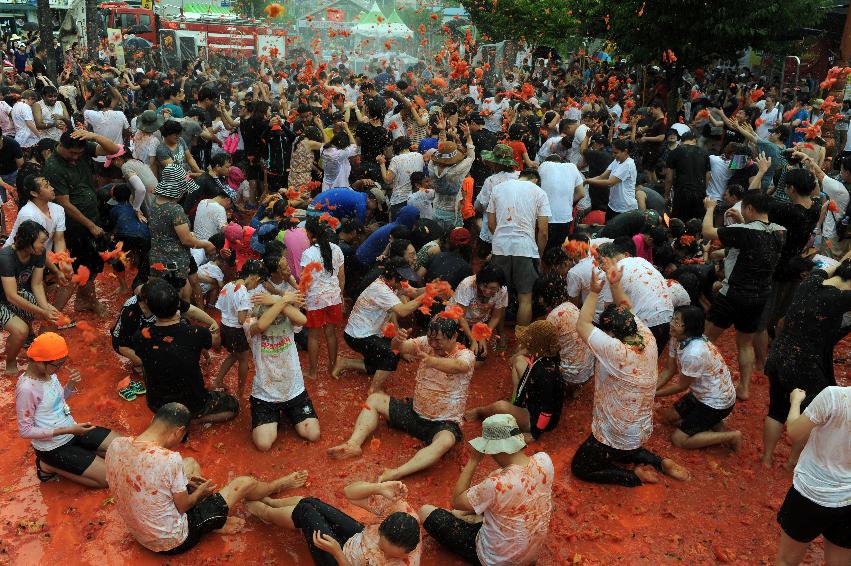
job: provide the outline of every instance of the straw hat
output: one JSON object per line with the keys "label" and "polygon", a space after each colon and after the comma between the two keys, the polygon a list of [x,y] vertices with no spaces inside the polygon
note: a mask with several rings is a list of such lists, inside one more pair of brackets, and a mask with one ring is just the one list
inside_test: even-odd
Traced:
{"label": "straw hat", "polygon": [[524,449],[526,445],[523,435],[514,417],[509,414],[496,414],[485,419],[482,424],[482,436],[470,440],[470,445],[480,453],[492,455],[501,453],[514,454]]}
{"label": "straw hat", "polygon": [[553,357],[560,354],[559,336],[557,328],[551,323],[545,320],[539,320],[533,322],[527,326],[520,326],[515,329],[515,333],[519,342],[528,353],[537,357]]}
{"label": "straw hat", "polygon": [[450,166],[461,162],[465,157],[464,153],[460,151],[456,143],[450,141],[446,141],[439,144],[437,151],[432,155],[432,160],[435,164],[443,166]]}

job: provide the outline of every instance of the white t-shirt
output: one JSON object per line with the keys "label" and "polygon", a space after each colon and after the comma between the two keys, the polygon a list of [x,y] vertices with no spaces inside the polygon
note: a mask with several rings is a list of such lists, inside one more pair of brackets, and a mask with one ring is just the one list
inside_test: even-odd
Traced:
{"label": "white t-shirt", "polygon": [[322,269],[312,272],[312,282],[308,288],[305,300],[308,311],[317,310],[330,306],[340,304],[342,300],[338,274],[344,263],[344,254],[338,245],[331,243],[332,259],[332,266],[333,272],[329,273],[325,268],[318,244],[314,244],[303,252],[300,262],[303,271],[308,264],[316,262],[323,266]]}
{"label": "white t-shirt", "polygon": [[376,335],[381,335],[383,328],[391,316],[389,310],[401,302],[401,301],[385,282],[379,277],[363,291],[356,301],[344,332],[354,338],[363,338]]}
{"label": "white t-shirt", "polygon": [[757,127],[756,133],[758,137],[763,140],[767,140],[771,129],[775,126],[780,116],[779,109],[775,106],[770,112],[763,110],[759,118],[762,122]]}
{"label": "white t-shirt", "polygon": [[722,356],[715,346],[704,337],[688,340],[684,347],[672,338],[669,344],[669,356],[676,359],[680,373],[694,380],[690,387],[690,391],[698,401],[712,408],[722,410],[733,406],[736,401],[736,393],[729,370]]}
{"label": "white t-shirt", "polygon": [[672,279],[667,280],[669,295],[670,293],[673,308],[675,309],[681,306],[691,305],[691,299],[685,288],[677,281]]}
{"label": "white t-shirt", "polygon": [[420,219],[431,219],[433,212],[433,204],[435,197],[435,193],[433,189],[419,190],[409,195],[407,202],[408,205],[416,207],[420,213]]}
{"label": "white t-shirt", "polygon": [[664,276],[648,261],[639,257],[628,257],[619,261],[618,266],[623,268],[623,275],[621,283],[632,304],[632,312],[649,327],[671,322],[673,315],[673,307],[668,285]]}
{"label": "white t-shirt", "polygon": [[[213,261],[199,265],[198,270],[198,275],[209,277],[217,281],[219,286],[223,285],[224,278],[224,274],[220,267]],[[200,282],[202,293],[206,294],[212,287],[211,283]]]}
{"label": "white t-shirt", "polygon": [[[508,180],[516,180],[519,176],[520,171],[509,171],[496,173],[487,177],[483,183],[481,190],[476,198],[475,205],[476,209],[484,213],[489,205],[491,195],[495,187]],[[489,229],[486,215],[484,215],[481,229],[479,234],[479,238],[488,243],[492,242],[493,237]]]}
{"label": "white t-shirt", "polygon": [[610,171],[610,176],[618,178],[620,182],[610,188],[609,208],[620,213],[638,209],[638,205],[635,195],[635,190],[637,175],[637,171],[633,158],[628,158],[622,162],[615,160],[607,167],[607,171]]}
{"label": "white t-shirt", "polygon": [[826,214],[822,230],[824,239],[836,238],[836,219],[840,219],[849,202],[849,193],[841,182],[826,175],[822,181],[822,188],[831,200],[835,201],[837,206],[838,212],[833,214],[829,212]]}
{"label": "white t-shirt", "polygon": [[552,489],[554,477],[554,466],[547,452],[538,452],[532,456],[527,466],[523,467],[514,465],[494,471],[480,483],[473,486],[467,491],[467,496],[475,512],[483,516],[483,522],[476,538],[476,550],[480,562],[489,566],[527,566],[535,561],[546,539],[552,511]]}
{"label": "white t-shirt", "polygon": [[38,143],[40,137],[32,132],[26,123],[27,121],[34,122],[32,109],[25,101],[18,101],[13,107],[11,113],[11,118],[16,131],[15,136],[15,141],[23,148],[28,148]]}
{"label": "white t-shirt", "polygon": [[193,227],[193,231],[197,238],[202,241],[209,240],[210,237],[222,231],[224,226],[227,225],[227,212],[224,206],[212,199],[207,199],[200,201],[197,207]]}
{"label": "white t-shirt", "polygon": [[552,213],[550,223],[564,224],[573,221],[573,200],[576,187],[584,184],[584,177],[575,164],[571,163],[543,162],[538,169],[541,181],[541,188],[547,195]]}
{"label": "white t-shirt", "polygon": [[452,298],[450,300],[450,305],[457,304],[464,307],[465,314],[465,318],[470,326],[479,322],[485,323],[489,321],[494,310],[507,307],[508,301],[508,291],[506,286],[502,286],[496,294],[485,302],[481,302],[477,289],[476,280],[475,276],[468,276],[459,283]]}
{"label": "white t-shirt", "polygon": [[851,506],[851,423],[851,387],[830,386],[821,391],[803,413],[816,425],[811,432],[794,471],[793,485],[798,492],[821,506],[834,508]]}
{"label": "white t-shirt", "polygon": [[482,113],[485,123],[485,128],[492,132],[498,133],[502,131],[502,117],[504,110],[510,106],[509,101],[505,98],[498,104],[493,97],[484,100],[481,106]]}
{"label": "white t-shirt", "polygon": [[48,237],[45,243],[45,247],[47,251],[53,251],[54,236],[56,232],[60,232],[64,233],[66,229],[66,216],[63,207],[53,202],[48,202],[49,217],[44,215],[32,201],[28,201],[19,211],[9,235],[3,247],[8,247],[12,245],[18,229],[21,223],[27,220],[33,220],[42,226],[48,232]]}
{"label": "white t-shirt", "polygon": [[242,326],[239,320],[239,311],[251,311],[253,307],[248,289],[242,283],[235,281],[231,281],[224,287],[220,293],[215,306],[221,313],[221,325],[228,326],[234,328],[241,328]]}
{"label": "white t-shirt", "polygon": [[681,136],[686,133],[692,131],[688,125],[682,123],[676,122],[669,127],[674,130]]}
{"label": "white t-shirt", "polygon": [[143,546],[155,552],[171,550],[184,542],[189,534],[188,516],[178,510],[173,500],[174,494],[186,492],[188,480],[185,475],[182,457],[179,453],[148,442],[134,442],[134,437],[117,437],[111,444],[105,457],[107,480],[115,502],[117,513],[123,520],[134,538]]}
{"label": "white t-shirt", "polygon": [[293,328],[288,318],[283,324],[287,331],[282,335],[271,336],[262,333],[251,336],[249,330],[254,320],[245,322],[244,327],[253,358],[255,370],[255,375],[252,383],[251,396],[262,401],[273,402],[284,402],[289,401],[305,391],[304,381],[297,350],[293,337]]}
{"label": "white t-shirt", "polygon": [[619,122],[622,114],[623,110],[619,103],[615,103],[614,106],[609,106],[608,109],[609,114],[612,116],[615,123]]}
{"label": "white t-shirt", "polygon": [[[574,298],[579,297],[583,304],[590,291],[591,274],[593,267],[593,258],[588,257],[579,261],[568,271],[567,278],[567,287],[568,295]],[[599,295],[594,317],[596,323],[606,304],[613,301],[610,288],[603,272],[598,269],[597,271],[598,277],[602,277],[603,281],[603,288]]]}
{"label": "white t-shirt", "polygon": [[633,450],[638,448],[651,436],[653,409],[658,375],[657,364],[658,357],[655,339],[649,329],[636,317],[639,334],[644,338],[644,348],[640,352],[596,328],[592,331],[588,343],[597,360],[592,423],[592,433],[599,442],[619,450]]}
{"label": "white t-shirt", "polygon": [[545,163],[546,158],[550,156],[554,151],[556,146],[562,141],[563,137],[560,133],[547,139],[540,147],[536,155],[536,160],[541,164]]}
{"label": "white t-shirt", "polygon": [[582,154],[581,156],[580,147],[588,133],[589,127],[585,124],[581,124],[576,128],[568,156],[569,162],[577,166],[578,166],[581,160]]}
{"label": "white t-shirt", "polygon": [[579,308],[572,303],[566,302],[554,308],[547,316],[546,320],[555,326],[559,333],[560,356],[560,368],[562,377],[567,383],[576,384],[585,383],[592,376],[594,364],[594,357],[590,349],[578,335],[576,328],[579,316]]}
{"label": "white t-shirt", "polygon": [[322,188],[323,191],[341,187],[349,187],[349,177],[351,170],[350,158],[358,154],[358,146],[354,144],[344,149],[329,147],[323,149],[322,154],[324,166],[324,172]]}
{"label": "white t-shirt", "polygon": [[729,161],[724,159],[720,156],[716,155],[709,155],[711,176],[710,181],[707,187],[707,196],[717,201],[721,201],[727,185],[734,172],[733,170],[729,169]]}
{"label": "white t-shirt", "polygon": [[[475,367],[476,358],[472,351],[457,344],[456,350],[445,358],[463,362],[466,366],[462,372],[454,373],[447,373],[432,367],[425,367],[422,363],[418,367],[413,398],[413,408],[416,413],[427,420],[461,422],[466,404],[468,390],[473,371]],[[417,351],[431,356],[435,355],[435,351],[429,344],[428,337],[422,336],[413,340]]]}
{"label": "white t-shirt", "polygon": [[548,196],[542,189],[532,182],[519,180],[510,180],[500,184],[498,189],[492,192],[487,210],[488,214],[496,214],[496,229],[493,236],[492,251],[494,255],[539,258],[539,254],[536,238],[537,217],[550,217],[551,213]]}
{"label": "white t-shirt", "polygon": [[[124,143],[123,132],[129,129],[129,124],[123,112],[112,110],[84,110],[84,118],[88,124],[92,126],[92,130],[97,134],[106,137],[114,143],[120,145]],[[102,163],[106,160],[106,156],[98,156],[94,160]]]}
{"label": "white t-shirt", "polygon": [[411,188],[410,177],[413,172],[419,171],[423,171],[424,165],[423,155],[414,151],[394,156],[391,160],[389,165],[388,170],[394,174],[394,178],[392,184],[392,191],[389,202],[390,206],[398,204],[406,203],[411,193]]}

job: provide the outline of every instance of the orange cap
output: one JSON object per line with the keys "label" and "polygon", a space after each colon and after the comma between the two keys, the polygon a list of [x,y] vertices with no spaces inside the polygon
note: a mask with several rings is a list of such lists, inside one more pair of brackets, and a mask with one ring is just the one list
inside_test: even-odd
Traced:
{"label": "orange cap", "polygon": [[47,362],[59,360],[68,356],[69,350],[66,342],[64,338],[58,334],[53,332],[46,332],[36,337],[30,346],[27,351],[27,356],[32,360],[38,362]]}

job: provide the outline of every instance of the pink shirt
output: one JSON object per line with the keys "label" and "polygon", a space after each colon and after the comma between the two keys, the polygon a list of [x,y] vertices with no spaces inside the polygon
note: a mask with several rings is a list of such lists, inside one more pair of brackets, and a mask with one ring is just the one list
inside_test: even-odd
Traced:
{"label": "pink shirt", "polygon": [[300,280],[301,270],[302,272],[301,259],[304,251],[311,246],[310,240],[304,229],[296,227],[286,230],[284,236],[284,243],[286,247],[286,257],[291,271],[297,280]]}
{"label": "pink shirt", "polygon": [[652,263],[653,261],[653,254],[651,246],[647,245],[642,234],[635,234],[632,238],[634,244],[636,248],[636,256],[644,259]]}

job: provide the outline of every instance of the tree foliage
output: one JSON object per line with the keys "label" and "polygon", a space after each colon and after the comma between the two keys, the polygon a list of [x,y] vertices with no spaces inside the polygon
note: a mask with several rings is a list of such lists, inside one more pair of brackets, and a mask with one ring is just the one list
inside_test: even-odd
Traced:
{"label": "tree foliage", "polygon": [[480,33],[494,41],[524,39],[534,45],[558,46],[562,44],[566,36],[575,34],[577,30],[577,21],[571,9],[572,0],[461,0],[461,4],[466,8]]}

